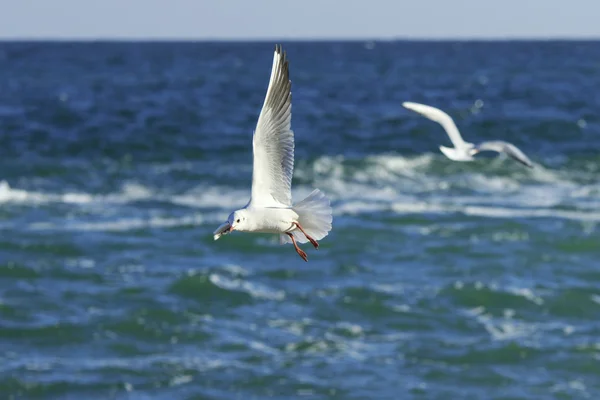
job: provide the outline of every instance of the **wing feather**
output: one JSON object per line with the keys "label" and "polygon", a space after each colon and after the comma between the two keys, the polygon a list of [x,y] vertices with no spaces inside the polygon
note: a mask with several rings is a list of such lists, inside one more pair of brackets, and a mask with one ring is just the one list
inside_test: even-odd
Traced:
{"label": "wing feather", "polygon": [[291,129],[291,82],[289,78],[289,63],[279,44],[275,49],[270,79],[265,99],[253,137],[253,167],[252,190],[250,204],[256,206],[291,206],[291,185],[294,162],[294,135]]}
{"label": "wing feather", "polygon": [[473,149],[474,152],[489,151],[494,151],[500,153],[504,153],[512,158],[518,162],[530,168],[535,167],[531,161],[522,151],[512,144],[504,141],[487,141],[479,144]]}
{"label": "wing feather", "polygon": [[470,147],[471,144],[464,141],[459,131],[452,118],[448,114],[441,110],[427,105],[410,102],[403,102],[403,106],[408,109],[418,113],[431,120],[439,123],[443,127],[450,139],[454,147],[458,149],[463,148]]}

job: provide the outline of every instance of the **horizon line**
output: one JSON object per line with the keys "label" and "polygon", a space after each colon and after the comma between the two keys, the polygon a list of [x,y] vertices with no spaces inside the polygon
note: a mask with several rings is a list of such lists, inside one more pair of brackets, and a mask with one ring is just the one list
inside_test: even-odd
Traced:
{"label": "horizon line", "polygon": [[600,36],[496,36],[482,37],[456,36],[434,37],[403,36],[393,37],[338,37],[334,36],[328,37],[275,37],[271,38],[263,37],[250,38],[246,37],[235,38],[211,37],[198,38],[192,37],[138,37],[134,36],[96,37],[65,37],[61,36],[51,37],[24,36],[0,37],[0,42],[197,42],[201,43],[228,42],[234,43],[291,42],[495,42],[518,41],[524,42],[529,41],[545,42],[552,41],[600,41]]}

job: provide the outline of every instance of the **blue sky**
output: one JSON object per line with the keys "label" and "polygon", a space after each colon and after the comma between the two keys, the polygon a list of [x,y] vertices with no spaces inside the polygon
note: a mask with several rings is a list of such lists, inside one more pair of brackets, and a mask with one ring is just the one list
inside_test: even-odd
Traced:
{"label": "blue sky", "polygon": [[388,0],[154,0],[0,0],[0,38],[81,39],[116,38],[128,39],[249,39],[340,38],[571,38],[583,37],[600,38],[600,0],[592,0]]}

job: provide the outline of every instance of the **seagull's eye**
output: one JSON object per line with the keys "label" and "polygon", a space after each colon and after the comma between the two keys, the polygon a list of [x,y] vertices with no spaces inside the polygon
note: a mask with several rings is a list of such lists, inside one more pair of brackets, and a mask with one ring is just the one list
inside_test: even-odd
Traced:
{"label": "seagull's eye", "polygon": [[236,223],[240,223],[240,219],[237,219]]}

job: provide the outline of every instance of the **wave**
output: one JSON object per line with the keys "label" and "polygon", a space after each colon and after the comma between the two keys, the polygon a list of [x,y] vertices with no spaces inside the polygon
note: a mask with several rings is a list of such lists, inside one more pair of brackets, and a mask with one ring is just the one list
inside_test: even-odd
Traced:
{"label": "wave", "polygon": [[486,311],[485,307],[477,307],[467,311],[466,314],[475,318],[476,321],[483,326],[493,340],[498,341],[510,341],[529,338],[535,334],[539,328],[536,323],[522,321],[514,318],[515,314],[515,310],[511,309],[504,309],[502,317],[496,317],[491,313]]}
{"label": "wave", "polygon": [[175,294],[184,297],[196,300],[209,306],[218,302],[227,303],[231,305],[246,305],[255,300],[266,301],[281,301],[285,299],[286,295],[284,291],[271,288],[264,284],[253,282],[241,277],[230,277],[222,273],[196,273],[192,271],[186,275],[180,278],[171,285],[170,291]]}
{"label": "wave", "polygon": [[69,222],[60,225],[44,222],[31,224],[30,228],[34,230],[53,230],[59,228],[66,230],[81,231],[94,231],[117,232],[153,228],[168,228],[186,226],[197,226],[201,225],[205,222],[201,215],[192,215],[178,218],[153,217],[145,219],[141,218],[130,218],[120,219],[113,221],[91,222]]}
{"label": "wave", "polygon": [[75,204],[106,203],[125,203],[153,198],[153,194],[151,190],[141,185],[133,183],[126,183],[122,188],[120,192],[106,195],[97,195],[86,193],[48,193],[11,188],[9,184],[5,181],[0,181],[0,203],[12,203],[35,204],[54,203]]}
{"label": "wave", "polygon": [[[299,162],[294,180],[294,197],[297,201],[307,195],[316,187],[326,192],[334,204],[334,214],[341,216],[384,212],[413,213],[462,214],[475,217],[510,218],[552,218],[587,221],[600,221],[600,183],[590,180],[585,171],[575,169],[553,170],[538,166],[531,171],[501,160],[480,160],[486,163],[453,163],[431,153],[417,156],[381,155],[355,159],[338,156],[324,156],[307,163]],[[250,188],[237,182],[217,185],[201,184],[184,192],[174,193],[170,187],[148,187],[135,182],[126,182],[116,193],[98,194],[70,192],[66,193],[49,193],[12,188],[3,180],[0,184],[0,203],[32,205],[59,203],[83,207],[90,205],[101,206],[118,206],[143,201],[153,201],[196,209],[202,213],[202,220],[197,217],[185,217],[183,221],[164,219],[124,219],[119,221],[73,225],[73,229],[125,230],[151,226],[174,226],[178,224],[196,224],[221,220],[230,212],[245,205],[250,193]]]}

